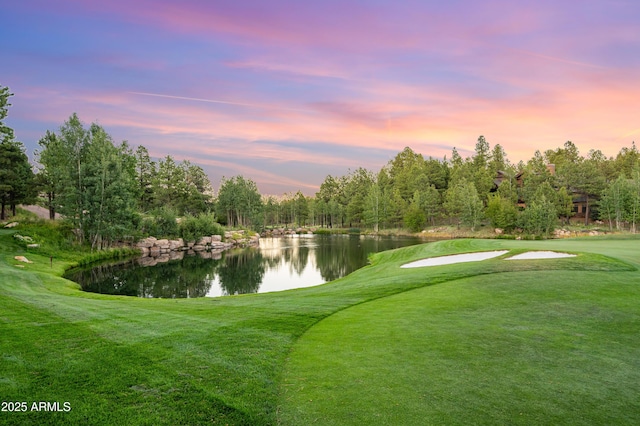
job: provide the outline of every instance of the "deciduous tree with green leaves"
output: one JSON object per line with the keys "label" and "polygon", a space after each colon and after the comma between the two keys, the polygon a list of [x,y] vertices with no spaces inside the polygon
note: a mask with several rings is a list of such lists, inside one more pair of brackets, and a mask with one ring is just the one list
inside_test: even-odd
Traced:
{"label": "deciduous tree with green leaves", "polygon": [[157,172],[156,169],[156,164],[150,158],[149,151],[143,146],[141,145],[137,147],[135,152],[137,189],[139,202],[139,206],[142,212],[147,212],[153,207],[154,197],[153,184],[153,180]]}
{"label": "deciduous tree with green leaves", "polygon": [[38,153],[39,161],[42,167],[40,171],[41,179],[50,195],[50,214],[58,210],[75,229],[77,238],[80,243],[89,243],[93,249],[100,249],[133,234],[138,224],[138,218],[136,202],[135,159],[126,142],[116,147],[113,140],[101,126],[93,124],[87,130],[75,113],[61,126],[58,135],[48,132],[39,142],[41,149]]}
{"label": "deciduous tree with green leaves", "polygon": [[482,218],[484,209],[483,204],[473,183],[463,179],[456,184],[448,189],[445,195],[445,208],[451,217],[458,217],[463,225],[471,226],[472,232],[479,225]]}

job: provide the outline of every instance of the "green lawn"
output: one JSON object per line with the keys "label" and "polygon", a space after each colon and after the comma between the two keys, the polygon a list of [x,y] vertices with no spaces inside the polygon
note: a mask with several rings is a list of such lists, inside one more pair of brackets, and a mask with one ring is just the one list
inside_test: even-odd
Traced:
{"label": "green lawn", "polygon": [[[640,420],[640,339],[636,330],[640,329],[640,239],[587,239],[548,241],[452,240],[377,254],[372,264],[345,278],[323,286],[278,293],[209,299],[149,300],[82,293],[71,283],[56,277],[68,263],[57,260],[51,270],[48,257],[25,253],[35,263],[16,268],[13,256],[24,253],[6,229],[0,232],[0,393],[2,401],[47,401],[70,402],[71,412],[0,412],[1,424],[167,424],[394,424],[637,424]],[[400,264],[428,256],[503,248],[519,253],[529,248],[578,252],[577,258],[506,262],[498,258],[483,262],[427,268],[399,269]]]}

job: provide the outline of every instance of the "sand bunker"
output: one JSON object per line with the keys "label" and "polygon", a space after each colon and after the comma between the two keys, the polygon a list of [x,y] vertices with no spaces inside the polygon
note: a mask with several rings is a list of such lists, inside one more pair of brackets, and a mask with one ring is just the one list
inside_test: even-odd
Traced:
{"label": "sand bunker", "polygon": [[432,266],[448,265],[451,264],[469,262],[481,261],[497,257],[506,254],[509,250],[503,250],[501,251],[479,252],[437,257],[419,260],[401,266],[401,268],[410,268]]}
{"label": "sand bunker", "polygon": [[[410,268],[445,265],[460,263],[481,261],[497,257],[506,254],[508,250],[496,251],[470,253],[445,256],[424,259],[412,262],[401,266],[401,268]],[[504,260],[523,260],[546,259],[577,257],[573,254],[549,251],[530,251],[510,257]]]}
{"label": "sand bunker", "polygon": [[535,259],[548,259],[559,258],[576,257],[576,255],[567,253],[556,252],[550,251],[531,251],[512,256],[504,260],[519,260],[528,259],[526,260]]}

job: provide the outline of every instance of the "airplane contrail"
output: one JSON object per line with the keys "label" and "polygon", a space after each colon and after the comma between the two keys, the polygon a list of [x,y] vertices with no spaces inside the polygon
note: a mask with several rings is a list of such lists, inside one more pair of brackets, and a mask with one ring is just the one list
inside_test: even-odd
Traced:
{"label": "airplane contrail", "polygon": [[161,94],[141,92],[135,92],[131,91],[126,93],[137,95],[173,99],[186,100],[190,101],[211,103],[231,105],[242,106],[252,108],[269,109],[284,110],[301,112],[312,113],[316,111],[294,108],[290,108],[284,107],[263,105],[228,101],[208,99],[179,96]]}

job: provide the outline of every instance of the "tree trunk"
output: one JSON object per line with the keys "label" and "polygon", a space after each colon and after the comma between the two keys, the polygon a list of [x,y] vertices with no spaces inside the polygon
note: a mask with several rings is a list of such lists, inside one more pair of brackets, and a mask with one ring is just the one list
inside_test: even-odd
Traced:
{"label": "tree trunk", "polygon": [[590,215],[589,206],[589,197],[587,193],[586,197],[586,201],[585,220],[585,226],[588,226],[589,220],[589,213]]}

